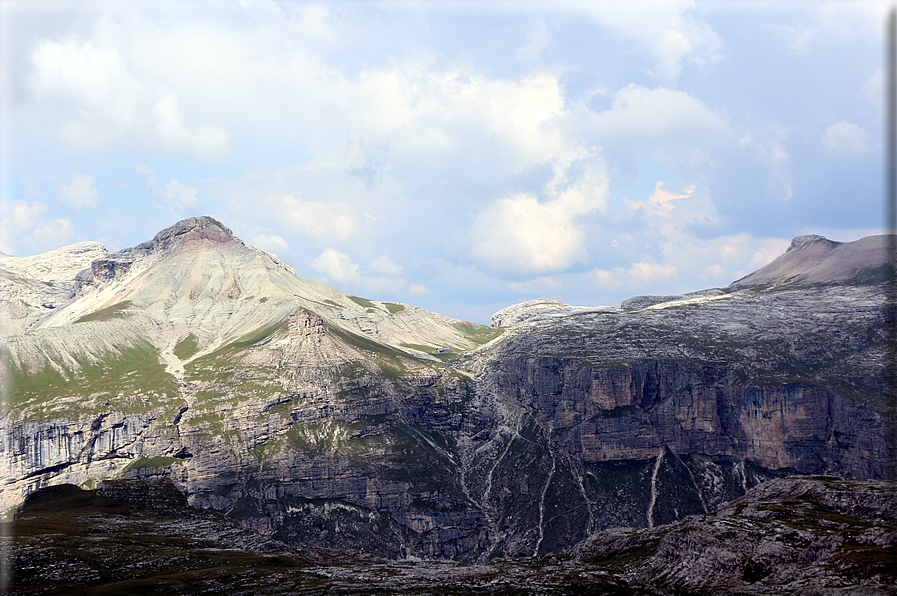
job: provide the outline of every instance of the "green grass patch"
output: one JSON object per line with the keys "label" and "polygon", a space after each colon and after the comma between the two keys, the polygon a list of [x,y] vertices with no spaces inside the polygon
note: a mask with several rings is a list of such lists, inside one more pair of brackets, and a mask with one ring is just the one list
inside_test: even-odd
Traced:
{"label": "green grass patch", "polygon": [[75,324],[80,323],[96,321],[104,321],[119,318],[125,318],[127,315],[123,312],[132,305],[131,301],[123,301],[81,317],[75,321]]}
{"label": "green grass patch", "polygon": [[461,332],[464,337],[473,343],[478,345],[482,345],[487,343],[498,337],[503,333],[505,329],[500,327],[495,328],[484,325],[464,321],[454,325],[456,329]]}
{"label": "green grass patch", "polygon": [[198,344],[198,340],[194,334],[190,333],[177,343],[173,351],[176,356],[181,360],[186,360],[198,352],[199,348]]}
{"label": "green grass patch", "polygon": [[390,314],[395,314],[405,310],[405,306],[402,304],[387,302],[382,303],[387,309]]}
{"label": "green grass patch", "polygon": [[[21,502],[12,506],[4,511],[0,515],[0,523],[5,523],[12,522],[15,515],[18,509],[22,504]],[[9,535],[8,533],[1,535]]]}
{"label": "green grass patch", "polygon": [[269,460],[282,449],[283,444],[283,440],[279,439],[275,439],[253,446],[250,451],[254,458],[262,465]]}
{"label": "green grass patch", "polygon": [[367,308],[372,308],[376,309],[376,305],[369,300],[361,297],[353,296],[349,296],[350,300],[351,300],[360,306]]}
{"label": "green grass patch", "polygon": [[[92,362],[85,356],[74,358],[79,366],[74,369],[63,369],[64,374],[51,367],[48,361],[38,373],[11,367],[12,379],[9,406],[12,411],[29,409],[29,419],[45,419],[52,414],[53,399],[72,397],[94,397],[94,400],[81,400],[66,407],[65,414],[91,413],[105,406],[106,401],[126,401],[115,405],[127,412],[148,411],[169,400],[178,397],[176,380],[165,369],[159,358],[158,350],[148,342],[141,342],[136,345],[119,348],[119,352],[104,355]],[[134,397],[154,397],[148,401],[143,399],[128,399]]]}
{"label": "green grass patch", "polygon": [[412,355],[371,339],[328,324],[328,331],[345,343],[359,350],[374,361],[386,376],[396,378],[404,375],[407,371],[407,367],[401,362],[400,357],[413,358]]}
{"label": "green grass patch", "polygon": [[262,343],[278,333],[287,333],[289,321],[281,320],[246,334],[235,341],[225,345],[208,354],[196,359],[186,367],[185,372],[195,377],[208,375],[221,369],[229,363],[234,355],[247,349]]}
{"label": "green grass patch", "polygon": [[431,353],[435,351],[437,347],[428,345],[407,343],[402,343],[401,346],[406,347],[420,351],[426,353]]}

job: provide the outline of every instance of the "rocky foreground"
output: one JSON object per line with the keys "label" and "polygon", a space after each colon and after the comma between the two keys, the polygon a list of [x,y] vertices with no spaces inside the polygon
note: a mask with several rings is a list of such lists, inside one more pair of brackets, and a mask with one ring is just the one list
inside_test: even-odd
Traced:
{"label": "rocky foreground", "polygon": [[292,547],[244,528],[223,515],[187,506],[186,498],[167,480],[107,481],[91,492],[66,484],[33,492],[4,532],[4,567],[12,571],[7,588],[10,594],[340,594],[647,594],[857,594],[897,594],[897,504],[893,497],[896,483],[883,481],[852,481],[831,477],[793,477],[765,482],[714,513],[686,518],[659,529],[613,529],[593,535],[569,551],[552,556],[507,560],[468,565],[446,560],[384,560],[356,552]]}

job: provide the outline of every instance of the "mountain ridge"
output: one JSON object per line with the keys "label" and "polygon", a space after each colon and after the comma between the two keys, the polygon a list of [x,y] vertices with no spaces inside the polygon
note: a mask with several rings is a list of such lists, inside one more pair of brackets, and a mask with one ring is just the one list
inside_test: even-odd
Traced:
{"label": "mountain ridge", "polygon": [[[826,284],[774,284],[641,299],[615,307],[574,307],[545,299],[503,309],[494,328],[456,320],[409,305],[364,299],[297,276],[211,218],[180,221],[139,246],[102,257],[98,277],[82,275],[83,286],[25,330],[4,336],[1,347],[11,383],[0,425],[2,435],[0,505],[10,508],[42,486],[67,482],[87,486],[105,479],[167,476],[198,507],[218,511],[286,543],[355,550],[395,558],[410,556],[476,561],[561,552],[596,532],[619,526],[651,528],[709,510],[767,480],[791,474],[836,474],[859,479],[889,478],[895,449],[888,439],[889,410],[881,394],[885,384],[884,285],[876,278]],[[815,242],[799,242],[789,256],[814,251]],[[437,347],[453,347],[452,353],[433,355]]]}

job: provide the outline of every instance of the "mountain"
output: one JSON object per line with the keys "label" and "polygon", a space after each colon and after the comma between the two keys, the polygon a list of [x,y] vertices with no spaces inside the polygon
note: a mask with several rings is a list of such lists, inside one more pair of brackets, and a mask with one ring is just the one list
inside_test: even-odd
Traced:
{"label": "mountain", "polygon": [[72,264],[41,283],[33,267],[15,257],[3,257],[5,291],[30,308],[2,341],[9,393],[2,419],[2,507],[11,509],[41,487],[69,483],[89,488],[109,478],[169,478],[198,508],[220,512],[283,543],[312,548],[346,548],[387,558],[418,557],[478,561],[564,552],[606,529],[625,527],[655,529],[694,514],[706,515],[766,481],[795,474],[830,474],[860,480],[893,478],[894,446],[888,430],[894,421],[887,396],[885,297],[882,266],[895,261],[875,238],[843,244],[798,239],[781,259],[728,287],[681,296],[635,297],[616,307],[574,307],[550,300],[531,301],[496,313],[493,328],[460,321],[408,305],[360,298],[298,276],[281,261],[240,241],[223,224],[206,217],[181,221],[137,247],[113,253],[60,249]]}
{"label": "mountain", "polygon": [[778,286],[790,286],[843,283],[882,283],[893,278],[897,269],[897,259],[894,254],[888,254],[887,236],[874,236],[847,243],[834,242],[816,234],[796,237],[784,254],[759,270],[733,283],[731,288],[749,288],[767,285]]}

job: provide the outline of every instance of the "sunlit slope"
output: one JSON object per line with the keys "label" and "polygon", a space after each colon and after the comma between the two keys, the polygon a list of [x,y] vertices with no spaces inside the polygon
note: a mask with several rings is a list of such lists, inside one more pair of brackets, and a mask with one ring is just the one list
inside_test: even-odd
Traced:
{"label": "sunlit slope", "polygon": [[283,322],[293,312],[300,309],[317,313],[333,327],[389,345],[424,350],[444,346],[462,350],[483,342],[482,330],[477,326],[408,305],[368,300],[352,296],[321,283],[296,276],[293,270],[272,256],[246,244],[233,236],[229,230],[211,218],[191,218],[159,233],[152,241],[96,261],[75,299],[39,322],[37,328],[54,328],[74,325],[92,318],[129,319],[144,326],[148,338],[161,349],[191,333],[196,337],[197,354],[207,353],[273,324]]}
{"label": "sunlit slope", "polygon": [[796,237],[785,253],[767,265],[732,284],[732,289],[741,288],[799,286],[803,287],[815,285],[879,283],[889,280],[897,269],[897,259],[888,249],[889,237],[884,235],[867,237],[856,241],[844,243],[832,241],[816,234]]}
{"label": "sunlit slope", "polygon": [[[184,380],[187,364],[198,359],[208,367],[226,358],[228,363],[266,358],[275,368],[333,366],[350,361],[374,375],[384,367],[396,374],[415,369],[414,359],[442,366],[439,360],[427,353],[440,346],[462,351],[479,345],[498,335],[498,331],[410,306],[355,297],[318,282],[297,277],[292,269],[274,257],[242,242],[216,220],[207,217],[187,219],[157,234],[152,241],[94,260],[90,268],[68,282],[75,295],[35,323],[31,331],[9,336],[2,349],[15,381],[8,402],[16,409],[39,403],[26,389],[43,377],[46,388],[38,401],[42,404],[53,398],[103,397],[118,390],[107,382],[101,392],[95,380],[118,372],[120,359],[154,369],[157,362],[171,378],[167,382],[154,378],[147,390]],[[267,372],[277,379],[278,390],[289,390],[290,372]],[[44,405],[29,416],[49,415]],[[310,329],[315,332],[316,342],[304,341]],[[141,388],[136,381],[126,385],[139,392]]]}

